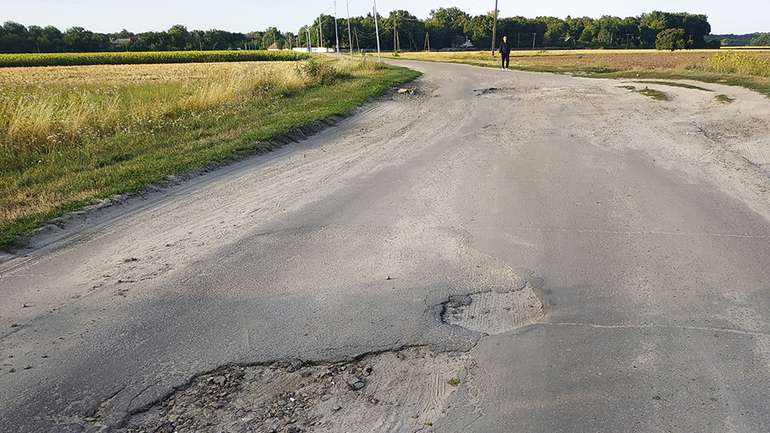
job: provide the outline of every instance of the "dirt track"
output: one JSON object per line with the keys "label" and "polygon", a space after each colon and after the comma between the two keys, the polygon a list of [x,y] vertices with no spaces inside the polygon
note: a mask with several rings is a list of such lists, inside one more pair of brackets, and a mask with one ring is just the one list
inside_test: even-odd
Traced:
{"label": "dirt track", "polygon": [[[0,431],[98,431],[117,426],[134,431],[189,428],[206,432],[199,419],[180,420],[179,402],[204,402],[201,417],[228,421],[227,431],[264,431],[268,424],[287,431],[344,431],[374,427],[374,431],[501,432],[768,432],[770,423],[770,100],[744,89],[696,83],[715,92],[658,85],[493,70],[457,65],[403,62],[426,73],[411,93],[370,104],[355,116],[302,142],[72,220],[36,236],[30,249],[5,258],[0,271]],[[331,389],[322,382],[344,368],[355,368],[364,384]],[[668,93],[671,101],[657,101],[619,86],[649,87]],[[299,382],[309,390],[300,410],[284,401]],[[396,376],[433,375],[408,382],[414,395],[402,396]],[[282,390],[271,401],[254,397],[266,389],[260,378]],[[736,99],[732,104],[718,103],[713,96],[724,93]]]}

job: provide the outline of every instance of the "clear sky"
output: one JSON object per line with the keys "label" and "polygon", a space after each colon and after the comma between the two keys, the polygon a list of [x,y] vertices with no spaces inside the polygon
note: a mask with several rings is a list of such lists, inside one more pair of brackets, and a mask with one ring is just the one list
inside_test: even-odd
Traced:
{"label": "clear sky", "polygon": [[[191,29],[219,29],[244,32],[275,26],[285,31],[294,31],[320,13],[333,14],[333,0],[16,0],[0,0],[0,21],[12,20],[28,25],[54,25],[62,29],[78,25],[98,32],[115,32],[125,28],[135,32],[166,29],[175,24],[182,24]],[[758,31],[770,32],[770,0],[636,0],[569,0],[523,1],[499,0],[502,16],[520,15],[530,17],[545,15],[564,17],[568,15],[598,17],[606,14],[624,17],[654,10],[676,12],[683,11],[708,14],[714,33],[750,33]],[[378,10],[384,14],[393,9],[405,9],[422,18],[426,17],[432,8],[457,6],[472,14],[481,14],[493,9],[494,0],[378,0]],[[371,10],[372,0],[350,0],[350,15],[361,15]],[[345,0],[337,0],[338,16],[345,16]]]}

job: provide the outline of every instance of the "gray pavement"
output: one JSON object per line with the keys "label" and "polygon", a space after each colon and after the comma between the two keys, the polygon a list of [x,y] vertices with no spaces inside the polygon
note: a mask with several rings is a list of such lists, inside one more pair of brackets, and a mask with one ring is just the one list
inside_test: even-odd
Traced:
{"label": "gray pavement", "polygon": [[[72,432],[110,430],[187,383],[193,376],[227,364],[256,364],[291,358],[313,361],[334,361],[407,346],[427,346],[436,351],[468,351],[474,363],[467,379],[451,397],[451,409],[431,427],[439,432],[699,432],[769,432],[770,426],[770,181],[764,167],[741,155],[747,146],[770,147],[770,101],[743,89],[705,84],[737,99],[730,107],[714,103],[712,93],[662,86],[673,101],[656,101],[618,87],[620,82],[429,63],[401,62],[424,73],[413,95],[395,95],[370,104],[353,116],[303,142],[203,175],[174,187],[72,219],[64,228],[51,228],[0,266],[0,432]],[[538,279],[546,316],[542,322],[499,335],[484,335],[441,322],[435,308],[451,296],[505,288],[530,274]]]}

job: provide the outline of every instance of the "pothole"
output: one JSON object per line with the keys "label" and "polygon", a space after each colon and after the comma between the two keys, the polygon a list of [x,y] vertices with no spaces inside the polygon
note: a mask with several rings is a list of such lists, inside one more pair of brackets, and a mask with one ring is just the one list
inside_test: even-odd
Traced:
{"label": "pothole", "polygon": [[183,433],[188,432],[213,433],[388,432],[433,432],[433,423],[445,415],[450,395],[466,380],[469,357],[463,353],[436,353],[426,348],[411,348],[398,351],[368,355],[354,362],[307,365],[297,361],[250,367],[229,367],[197,377],[191,384],[145,412],[134,415],[119,432]]}
{"label": "pothole", "polygon": [[490,335],[508,332],[541,321],[545,315],[542,301],[535,292],[531,284],[527,283],[522,289],[505,292],[491,291],[451,297],[444,307],[442,314],[442,321],[446,323],[460,326],[467,329]]}

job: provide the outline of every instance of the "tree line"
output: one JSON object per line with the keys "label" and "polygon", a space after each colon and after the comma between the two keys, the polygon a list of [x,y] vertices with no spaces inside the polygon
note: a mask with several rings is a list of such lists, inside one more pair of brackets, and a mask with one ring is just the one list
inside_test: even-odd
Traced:
{"label": "tree line", "polygon": [[770,46],[770,33],[752,33],[750,34],[737,35],[735,34],[711,35],[707,37],[707,40],[716,40],[720,42],[722,46]]}
{"label": "tree line", "polygon": [[[0,29],[0,52],[12,53],[25,52],[55,52],[181,50],[264,49],[272,48],[287,49],[310,45],[331,48],[336,45],[337,36],[335,32],[333,15],[321,15],[315,22],[301,27],[297,33],[282,32],[273,27],[258,32],[236,33],[219,30],[191,31],[181,25],[175,25],[166,31],[134,33],[124,30],[118,33],[106,34],[92,32],[80,27],[71,28],[63,32],[54,27],[25,26],[14,22],[6,22]],[[507,35],[512,46],[519,49],[534,48],[644,48],[681,49],[719,47],[719,41],[706,41],[711,29],[706,15],[654,11],[634,17],[625,18],[606,16],[600,18],[580,17],[539,17],[535,18],[515,17],[499,18],[497,24],[497,36]],[[387,16],[378,15],[381,49],[422,50],[429,48],[435,50],[457,48],[468,42],[480,49],[491,49],[491,38],[494,21],[492,13],[473,16],[455,7],[434,9],[427,18],[421,19],[404,10],[393,11]],[[341,49],[349,48],[370,50],[376,48],[375,18],[372,14],[350,18],[350,37],[348,37],[348,21],[344,18],[336,19]]]}
{"label": "tree line", "polygon": [[[505,34],[514,49],[572,48],[657,48],[659,34],[667,30],[673,30],[676,48],[719,48],[719,41],[707,42],[705,38],[712,32],[707,16],[684,13],[671,13],[655,11],[638,16],[625,18],[606,16],[597,19],[588,17],[568,17],[564,19],[553,17],[541,17],[533,18],[517,17],[499,18],[497,24],[497,34],[500,39]],[[381,48],[385,50],[399,49],[406,50],[447,49],[460,47],[468,41],[480,49],[491,49],[494,18],[492,13],[473,16],[455,7],[432,10],[429,18],[421,19],[404,10],[393,11],[386,17],[378,16]],[[338,18],[340,45],[345,48],[373,49],[376,45],[375,24],[373,14],[361,17],[350,17],[351,36],[348,41],[347,19]],[[294,45],[305,46],[309,43],[314,46],[334,47],[336,43],[333,16],[322,15],[316,21],[301,28],[293,41]],[[292,41],[279,37],[285,46]]]}
{"label": "tree line", "polygon": [[[165,31],[155,32],[133,33],[126,30],[116,33],[103,34],[90,31],[80,27],[74,27],[62,32],[55,27],[26,26],[13,22],[7,22],[0,27],[0,53],[75,52],[144,51],[211,50],[224,50],[244,48],[266,49],[272,45],[275,39],[265,38],[265,33],[278,33],[276,29],[270,29],[266,32],[237,33],[214,29],[205,31],[195,30],[191,31],[181,25],[176,25]],[[291,37],[291,34],[285,34],[284,37]]]}

